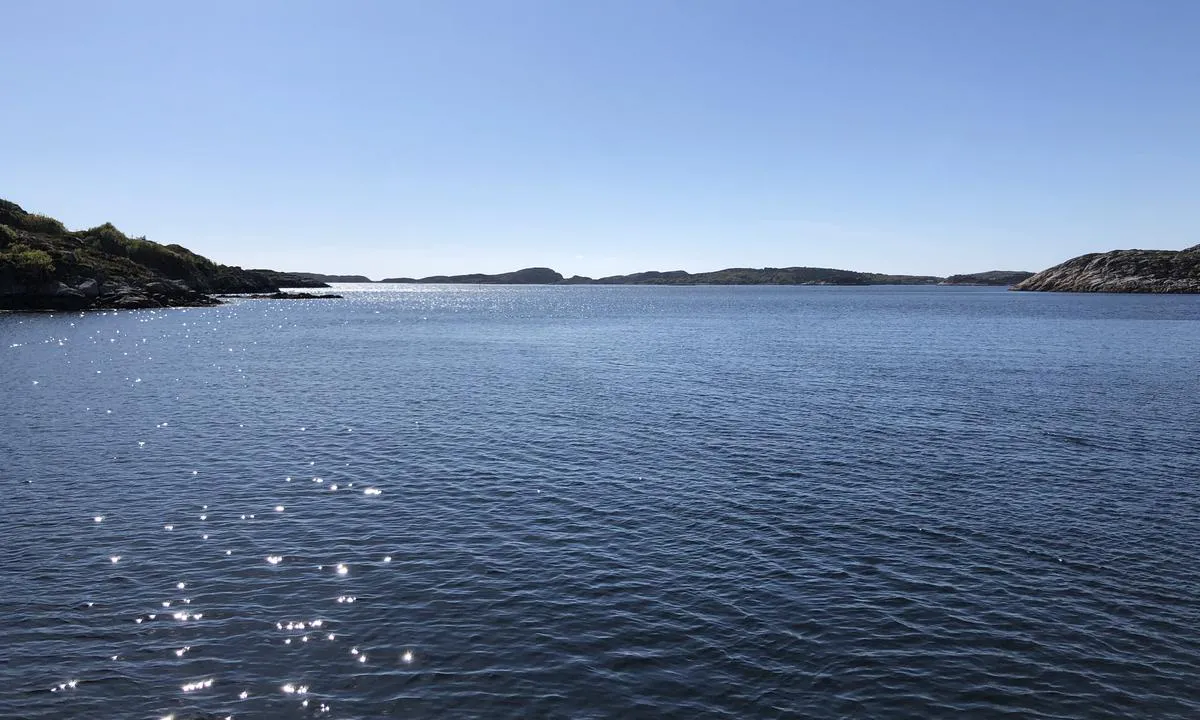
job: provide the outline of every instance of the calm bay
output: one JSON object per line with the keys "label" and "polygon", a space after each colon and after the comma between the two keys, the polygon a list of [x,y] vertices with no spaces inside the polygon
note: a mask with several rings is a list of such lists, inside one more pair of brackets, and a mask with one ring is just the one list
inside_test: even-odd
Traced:
{"label": "calm bay", "polygon": [[1192,718],[1200,715],[1200,450],[1200,296],[1018,294],[992,287],[691,287],[342,285],[342,301],[237,300],[217,308],[0,316],[0,486],[4,489],[0,608],[0,717],[666,717],[863,717]]}

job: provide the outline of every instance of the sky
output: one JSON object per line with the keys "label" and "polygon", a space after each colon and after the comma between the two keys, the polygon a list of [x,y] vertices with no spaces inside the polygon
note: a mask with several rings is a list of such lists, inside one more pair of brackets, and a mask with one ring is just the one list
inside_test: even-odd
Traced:
{"label": "sky", "polygon": [[0,196],[81,229],[110,221],[128,234],[182,245],[219,262],[247,267],[385,277],[507,271],[535,265],[592,277],[649,270],[814,266],[873,272],[945,275],[994,269],[1039,270],[1086,252],[1134,247],[1180,249],[1200,240],[1200,1],[1180,0],[293,0],[174,2],[121,0],[0,0],[6,30],[0,51]]}

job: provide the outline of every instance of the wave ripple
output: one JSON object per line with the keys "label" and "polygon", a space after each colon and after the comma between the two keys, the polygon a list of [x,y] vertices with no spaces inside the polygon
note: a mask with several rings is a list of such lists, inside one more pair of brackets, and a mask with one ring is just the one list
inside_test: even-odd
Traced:
{"label": "wave ripple", "polygon": [[859,717],[1186,718],[1199,717],[1200,459],[1192,442],[1200,421],[1200,307],[1192,298],[1036,296],[973,289],[441,287],[343,288],[347,300],[318,304],[251,302],[207,309],[0,318],[0,486],[5,492],[0,717],[445,717]]}

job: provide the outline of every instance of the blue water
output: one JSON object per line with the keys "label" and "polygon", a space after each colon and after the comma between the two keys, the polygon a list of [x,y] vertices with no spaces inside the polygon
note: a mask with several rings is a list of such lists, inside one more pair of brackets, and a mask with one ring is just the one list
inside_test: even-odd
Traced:
{"label": "blue water", "polygon": [[346,287],[344,301],[244,301],[208,309],[0,316],[0,582],[0,718],[429,717],[1195,718],[1200,715],[1200,297],[1028,294],[976,288]]}

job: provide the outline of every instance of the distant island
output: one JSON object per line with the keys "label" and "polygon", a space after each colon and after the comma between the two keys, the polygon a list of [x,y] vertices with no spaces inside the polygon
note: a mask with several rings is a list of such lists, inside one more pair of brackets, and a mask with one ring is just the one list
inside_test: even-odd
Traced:
{"label": "distant island", "polygon": [[370,278],[360,275],[328,275],[319,273],[301,272],[284,272],[262,269],[252,269],[248,272],[261,274],[272,279],[281,287],[306,288],[326,288],[330,287],[329,283],[367,283],[372,282]]}
{"label": "distant island", "polygon": [[249,272],[268,278],[271,282],[279,287],[308,288],[326,288],[330,287],[329,283],[315,274],[307,273],[283,272],[265,269],[250,269]]}
{"label": "distant island", "polygon": [[1012,286],[1014,291],[1102,292],[1125,293],[1200,293],[1200,244],[1180,251],[1160,250],[1116,250],[1104,253],[1085,254],[1050,268]]}
{"label": "distant island", "polygon": [[[222,301],[213,296],[236,294],[253,297],[287,299],[319,299],[330,295],[280,294],[280,288],[328,288],[330,283],[372,283],[368,276],[248,269],[220,264],[178,245],[160,245],[143,237],[128,237],[110,223],[72,232],[52,217],[27,212],[15,203],[0,199],[0,310],[75,310],[113,308],[125,309],[216,305]],[[594,278],[579,276],[566,277],[551,268],[535,267],[504,273],[384,279],[383,283],[530,284],[585,285],[1006,285],[1027,280],[1033,273],[996,271],[947,277],[881,274],[812,267],[760,268],[730,268],[711,272],[651,271]]]}
{"label": "distant island", "polygon": [[1011,286],[1023,281],[1035,274],[1027,271],[989,271],[980,273],[952,275],[944,279],[940,284],[945,285],[999,286]]}
{"label": "distant island", "polygon": [[[85,230],[70,231],[55,218],[29,213],[11,201],[0,200],[0,310],[73,310],[111,308],[148,308],[220,304],[215,294],[290,299],[313,299],[327,297],[304,294],[278,295],[280,288],[329,288],[331,283],[371,283],[367,276],[249,269],[218,264],[179,245],[161,245],[141,237],[130,238],[108,222]],[[683,270],[642,272],[596,278],[564,275],[548,267],[532,267],[505,273],[386,278],[380,283],[558,285],[950,285],[1008,286],[1017,291],[1156,293],[1200,293],[1200,244],[1183,250],[1117,250],[1080,256],[1038,273],[998,270],[945,277],[870,273],[817,267],[733,268],[693,274]]]}
{"label": "distant island", "polygon": [[608,276],[595,279],[582,276],[565,277],[551,268],[535,267],[502,274],[474,274],[447,276],[431,276],[418,279],[402,277],[383,279],[382,283],[514,284],[627,285],[844,285],[851,286],[874,285],[1007,285],[1032,276],[1031,272],[997,271],[953,276],[949,277],[877,274],[827,268],[798,267],[776,268],[734,268],[702,273],[689,273],[683,270],[667,271],[649,271],[625,275]]}
{"label": "distant island", "polygon": [[548,268],[529,268],[507,273],[490,275],[482,274],[475,274],[451,276],[434,276],[417,279],[411,278],[390,278],[379,281],[383,283],[447,283],[470,284],[555,284],[563,281],[563,276],[557,272]]}

